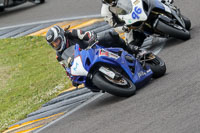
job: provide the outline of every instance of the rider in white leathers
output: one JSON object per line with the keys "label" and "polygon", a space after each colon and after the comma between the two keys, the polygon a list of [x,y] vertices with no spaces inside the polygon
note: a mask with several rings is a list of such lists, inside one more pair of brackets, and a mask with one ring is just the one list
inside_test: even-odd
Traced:
{"label": "rider in white leathers", "polygon": [[[128,30],[128,28],[124,25],[121,22],[120,24],[120,19],[118,18],[118,14],[115,14],[109,10],[109,7],[114,7],[116,5],[117,1],[118,0],[102,0],[101,16],[105,18],[104,19],[107,23],[118,31],[125,32],[125,39],[126,43],[133,53],[138,53],[139,51],[139,49],[143,43],[145,38],[146,38],[146,35],[142,32],[138,30]],[[172,4],[173,2],[173,0],[158,0],[166,4]]]}

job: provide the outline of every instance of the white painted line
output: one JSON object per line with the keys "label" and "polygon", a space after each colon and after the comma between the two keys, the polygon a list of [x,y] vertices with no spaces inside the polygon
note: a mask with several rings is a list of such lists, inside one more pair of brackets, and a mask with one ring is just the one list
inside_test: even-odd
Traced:
{"label": "white painted line", "polygon": [[0,28],[0,30],[3,30],[11,28],[16,28],[20,27],[33,25],[40,24],[51,23],[64,21],[68,21],[80,19],[85,19],[89,18],[87,19],[92,18],[99,18],[102,16],[100,14],[96,14],[96,15],[81,16],[66,18],[56,19],[50,20],[40,21],[29,23],[23,24],[12,26],[4,27]]}

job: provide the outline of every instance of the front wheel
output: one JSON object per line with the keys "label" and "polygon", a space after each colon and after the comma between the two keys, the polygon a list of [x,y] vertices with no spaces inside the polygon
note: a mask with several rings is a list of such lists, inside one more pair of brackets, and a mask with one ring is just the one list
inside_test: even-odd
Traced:
{"label": "front wheel", "polygon": [[183,15],[181,15],[185,24],[186,29],[189,31],[191,27],[191,23],[190,19]]}
{"label": "front wheel", "polygon": [[153,76],[151,77],[156,78],[158,78],[162,76],[166,73],[166,67],[165,63],[162,59],[155,55],[154,54],[155,58],[147,62],[146,61],[146,65],[150,66],[151,69],[153,73]]}
{"label": "front wheel", "polygon": [[190,38],[190,32],[187,30],[183,28],[178,25],[173,24],[175,25],[171,26],[173,25],[169,25],[161,21],[158,21],[157,24],[156,29],[164,33],[165,34],[169,35],[170,37],[174,37],[178,39],[185,40],[191,39]]}
{"label": "front wheel", "polygon": [[100,89],[104,91],[114,95],[117,96],[123,97],[127,97],[131,96],[135,94],[136,88],[134,84],[129,79],[122,75],[122,77],[117,79],[112,79],[109,77],[100,72],[96,72],[93,76],[92,81],[93,84]]}

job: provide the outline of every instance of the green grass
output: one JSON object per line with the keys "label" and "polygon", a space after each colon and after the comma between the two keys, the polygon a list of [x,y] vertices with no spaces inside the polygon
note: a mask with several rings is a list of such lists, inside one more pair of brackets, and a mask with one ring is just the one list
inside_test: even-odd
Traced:
{"label": "green grass", "polygon": [[48,46],[44,38],[45,37],[29,37],[23,37],[12,39],[4,39],[0,40],[0,132],[6,129],[9,125],[13,124],[22,119],[26,118],[26,115],[38,109],[43,104],[51,99],[57,95],[60,90],[55,89],[56,85],[65,84],[65,87],[61,90],[67,89],[71,84],[67,77],[65,72],[62,66],[57,62],[55,52],[50,46]]}

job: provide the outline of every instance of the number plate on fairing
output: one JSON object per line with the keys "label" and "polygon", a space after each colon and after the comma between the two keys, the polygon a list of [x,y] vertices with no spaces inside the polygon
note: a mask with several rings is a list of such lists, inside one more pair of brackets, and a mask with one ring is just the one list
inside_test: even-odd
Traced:
{"label": "number plate on fairing", "polygon": [[124,20],[128,26],[129,25],[134,24],[136,22],[141,21],[145,21],[147,20],[147,16],[145,12],[144,12],[142,0],[131,0],[131,1],[133,8],[131,13],[126,15],[118,15],[120,19]]}

